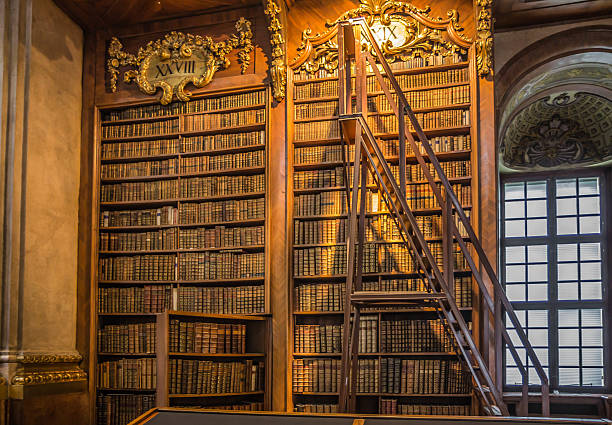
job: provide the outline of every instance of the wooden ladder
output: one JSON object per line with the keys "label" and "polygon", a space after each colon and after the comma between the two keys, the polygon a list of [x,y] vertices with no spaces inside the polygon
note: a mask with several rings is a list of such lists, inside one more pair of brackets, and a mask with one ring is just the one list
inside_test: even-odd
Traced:
{"label": "wooden ladder", "polygon": [[[431,306],[445,322],[446,329],[454,338],[456,349],[471,374],[475,391],[486,415],[509,415],[502,395],[472,337],[471,332],[454,299],[454,241],[458,245],[482,294],[487,313],[494,316],[496,333],[501,334],[522,376],[522,399],[517,413],[527,416],[529,380],[527,370],[501,320],[504,311],[513,325],[530,361],[530,367],[534,367],[541,382],[543,416],[549,416],[549,393],[547,377],[524,332],[487,257],[453,189],[368,26],[362,17],[338,23],[339,112],[342,131],[343,157],[349,219],[347,241],[347,274],[339,406],[340,412],[355,412],[360,319],[361,308],[376,306]],[[415,265],[416,272],[424,282],[428,291],[390,292],[362,290],[362,270],[364,251],[367,183],[368,172],[372,175],[380,195],[399,230],[403,242],[407,247]],[[437,263],[406,200],[406,138],[442,212],[442,271]],[[366,71],[367,63],[376,77],[399,122],[399,184],[396,180],[366,120],[367,110]],[[476,253],[473,257],[458,229],[454,213],[465,229]],[[482,266],[493,287],[493,301],[476,261]],[[348,156],[349,146],[354,146],[353,173],[349,176],[350,162]],[[440,181],[435,181],[425,159],[432,165]],[[407,116],[419,140],[415,140],[406,121]],[[354,63],[355,71],[355,88],[353,93],[351,70]],[[384,72],[393,89],[388,86],[381,72]],[[362,38],[369,47],[362,49]],[[396,94],[398,102],[394,101],[391,90]],[[357,102],[353,106],[353,94]]]}

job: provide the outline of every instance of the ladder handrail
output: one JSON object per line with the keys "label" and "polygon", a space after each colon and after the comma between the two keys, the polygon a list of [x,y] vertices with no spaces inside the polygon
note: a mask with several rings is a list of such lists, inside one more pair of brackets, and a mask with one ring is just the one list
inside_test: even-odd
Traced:
{"label": "ladder handrail", "polygon": [[[401,117],[407,115],[429,160],[437,174],[447,196],[458,216],[473,245],[482,266],[492,284],[493,294],[500,301],[528,355],[541,381],[542,397],[542,410],[544,415],[549,415],[549,383],[542,366],[521,325],[473,228],[453,190],[430,144],[394,75],[369,27],[363,18],[353,18],[339,23],[339,32],[342,26],[359,26],[371,46],[395,92],[400,105],[396,105],[372,55],[367,51],[365,55],[381,85],[390,104],[401,124],[405,120]],[[495,305],[482,278],[481,274],[460,233],[454,220],[450,220],[452,233],[455,237],[481,290],[486,306],[490,313],[495,314]],[[400,151],[405,152],[405,136],[409,139],[418,162],[444,214],[453,213],[446,210],[446,205],[438,188],[409,129],[402,128],[400,132]],[[526,398],[529,378],[521,360],[504,326],[502,336],[508,346],[521,374],[523,381],[523,393]],[[400,178],[403,187],[399,188],[397,193],[405,193],[405,182]],[[400,157],[400,167],[405,162],[405,158]]]}

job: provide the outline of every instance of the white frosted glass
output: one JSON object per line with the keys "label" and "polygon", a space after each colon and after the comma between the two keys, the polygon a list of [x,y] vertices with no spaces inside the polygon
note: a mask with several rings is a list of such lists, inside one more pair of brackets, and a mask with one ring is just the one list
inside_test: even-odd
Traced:
{"label": "white frosted glass", "polygon": [[505,218],[525,218],[525,212],[524,201],[506,201],[504,210]]}
{"label": "white frosted glass", "polygon": [[505,237],[525,237],[525,220],[514,220],[510,221],[506,220],[505,223]]}
{"label": "white frosted glass", "polygon": [[506,264],[513,263],[525,263],[526,259],[525,258],[525,246],[512,246],[510,247],[506,247],[505,256],[505,260]]}
{"label": "white frosted glass", "polygon": [[557,249],[558,261],[578,261],[578,248],[577,244],[558,244]]}
{"label": "white frosted glass", "polygon": [[556,200],[557,212],[557,216],[573,215],[577,215],[576,198],[561,198]]}
{"label": "white frosted glass", "polygon": [[531,245],[527,247],[528,255],[528,260],[530,263],[541,262],[547,262],[547,245]]}
{"label": "white frosted glass", "polygon": [[579,200],[579,213],[583,215],[584,214],[600,214],[600,197],[580,197]]}
{"label": "white frosted glass", "polygon": [[601,218],[598,216],[589,216],[585,217],[579,217],[580,227],[580,234],[587,234],[600,233],[600,224]]}
{"label": "white frosted glass", "polygon": [[577,221],[576,217],[565,217],[561,218],[557,218],[557,234],[562,235],[573,234],[577,234]]}
{"label": "white frosted glass", "polygon": [[547,236],[547,219],[527,219],[527,236],[533,237],[534,236]]}
{"label": "white frosted glass", "polygon": [[548,293],[547,295],[548,285],[546,284],[529,284],[527,290],[528,288],[528,301],[548,301]]}
{"label": "white frosted glass", "polygon": [[546,200],[531,200],[527,202],[527,217],[547,217],[547,211]]}
{"label": "white frosted glass", "polygon": [[559,300],[579,300],[578,282],[558,282],[558,296]]}
{"label": "white frosted glass", "polygon": [[557,196],[571,196],[576,195],[576,179],[559,179],[556,183],[556,191]]}
{"label": "white frosted glass", "polygon": [[590,177],[586,178],[579,178],[579,194],[584,195],[599,194],[599,177]]}
{"label": "white frosted glass", "polygon": [[527,199],[540,198],[546,198],[546,181],[534,181],[532,182],[527,182]]}
{"label": "white frosted glass", "polygon": [[506,200],[515,199],[524,199],[525,195],[524,184],[523,182],[514,182],[510,183],[505,183],[504,188],[504,194]]}

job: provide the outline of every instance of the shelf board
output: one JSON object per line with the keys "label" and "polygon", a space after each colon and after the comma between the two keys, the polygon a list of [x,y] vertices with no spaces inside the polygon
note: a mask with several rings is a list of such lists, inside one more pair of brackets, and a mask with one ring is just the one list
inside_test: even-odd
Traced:
{"label": "shelf board", "polygon": [[98,386],[97,391],[112,392],[121,392],[142,393],[152,393],[156,392],[156,389],[143,389],[121,388],[109,388],[99,387]]}
{"label": "shelf board", "polygon": [[157,355],[154,353],[122,353],[112,352],[114,353],[108,352],[97,352],[98,356],[103,356],[124,357],[154,357]]}
{"label": "shelf board", "polygon": [[124,316],[145,317],[155,317],[155,316],[160,313],[151,313],[137,312],[139,313],[131,312],[99,312],[96,314],[100,317],[108,316],[111,317],[115,316],[119,317]]}
{"label": "shelf board", "polygon": [[125,157],[104,158],[100,159],[102,164],[109,163],[118,163],[135,162],[139,162],[157,160],[170,159],[179,157],[179,153],[169,153],[167,154],[163,154],[143,156]]}
{"label": "shelf board", "polygon": [[151,225],[129,226],[119,226],[99,227],[99,232],[132,232],[152,230],[166,229],[176,227],[179,225],[171,224],[165,224],[163,225]]}
{"label": "shelf board", "polygon": [[[342,246],[346,245],[346,240],[345,242],[327,243],[301,244],[294,244],[292,248],[302,248],[323,247]],[[405,242],[402,240],[379,240],[369,241],[367,240],[363,242],[366,244],[398,244]],[[425,237],[425,242],[440,242],[444,239],[440,236],[438,237]],[[469,242],[469,237],[466,236],[461,239]],[[454,237],[453,240],[457,240]]]}
{"label": "shelf board", "polygon": [[[346,274],[335,274],[331,275],[324,275],[302,276],[293,276],[293,279],[297,281],[310,280],[339,280],[346,279]],[[361,275],[365,278],[370,277],[386,276],[393,277],[418,277],[420,274],[417,272],[378,272],[374,273],[364,273]],[[471,273],[471,270],[454,270],[454,274],[462,274]]]}
{"label": "shelf board", "polygon": [[176,175],[177,177],[186,178],[204,176],[227,175],[246,175],[261,174],[265,173],[265,166],[257,166],[255,167],[248,167],[225,169],[215,170],[194,172],[188,173],[181,173]]}
{"label": "shelf board", "polygon": [[126,226],[99,227],[100,232],[132,232],[163,229],[174,228],[187,228],[210,227],[220,226],[231,227],[243,227],[251,225],[263,225],[266,219],[262,218],[260,219],[248,219],[237,221],[226,221],[202,223],[171,224],[160,225]]}
{"label": "shelf board", "polygon": [[166,115],[159,115],[147,117],[133,118],[128,118],[116,120],[102,120],[101,123],[103,126],[114,125],[128,124],[135,123],[141,123],[155,121],[169,120],[173,119],[177,119],[182,115],[176,114],[168,114]]}
{"label": "shelf board", "polygon": [[173,352],[169,352],[168,355],[172,357],[212,357],[219,358],[217,357],[224,358],[244,358],[261,357],[265,357],[265,353],[245,353],[241,354],[231,353],[189,353]]}
{"label": "shelf board", "polygon": [[265,246],[266,245],[260,244],[256,245],[243,245],[231,247],[214,247],[208,248],[186,249],[180,249],[177,251],[179,254],[186,253],[212,252],[217,251],[239,250],[258,251],[264,250]]}
{"label": "shelf board", "polygon": [[[376,397],[380,396],[387,397],[425,397],[448,398],[467,398],[472,396],[472,393],[462,394],[443,394],[429,393],[425,394],[415,393],[383,393],[379,392],[367,393],[361,393],[357,392],[355,396],[362,397]],[[337,392],[293,392],[293,396],[337,396],[340,394]]]}
{"label": "shelf board", "polygon": [[221,113],[236,112],[246,110],[261,109],[265,108],[266,104],[262,103],[263,104],[257,104],[245,105],[229,108],[216,109],[203,111],[191,112],[186,112],[179,115],[183,116],[205,115],[217,113]]}
{"label": "shelf board", "polygon": [[172,283],[185,284],[191,284],[195,285],[200,284],[220,284],[243,283],[255,283],[264,281],[266,277],[261,276],[261,277],[236,278],[230,279],[223,279],[201,280],[177,280]]}
{"label": "shelf board", "polygon": [[266,192],[260,191],[262,192],[255,192],[239,193],[223,195],[205,196],[201,197],[183,198],[178,199],[179,202],[206,202],[214,200],[244,199],[249,198],[254,198],[261,197],[265,196]]}
{"label": "shelf board", "polygon": [[[329,186],[331,187],[309,188],[303,188],[293,189],[294,193],[298,194],[309,193],[325,192],[332,191],[346,191],[346,186]],[[448,179],[451,184],[457,184],[470,183],[472,178],[471,176],[464,176],[460,177],[449,177]],[[407,186],[408,185],[426,184],[430,183],[426,180],[421,180],[417,181],[406,181]],[[366,187],[369,189],[375,189],[378,187],[375,185],[367,185]],[[437,178],[434,182],[438,183],[441,181]]]}
{"label": "shelf board", "polygon": [[198,130],[184,130],[180,132],[181,136],[185,137],[189,137],[193,136],[215,134],[226,133],[247,132],[265,129],[266,122],[262,123],[248,124],[236,126],[231,126],[219,128],[210,128]]}
{"label": "shelf board", "polygon": [[143,255],[156,254],[163,255],[169,254],[169,255],[177,253],[177,250],[140,250],[118,251],[102,251],[102,250],[97,253],[104,256],[115,255],[119,256],[130,255]]}
{"label": "shelf board", "polygon": [[[435,152],[436,159],[444,161],[447,160],[470,160],[471,149],[467,149],[465,150],[460,150],[444,152]],[[298,163],[294,164],[294,170],[309,170],[321,168],[332,168],[345,165],[342,161],[327,161],[329,162],[307,163]],[[391,162],[395,163],[399,162],[399,155],[385,155],[387,162]],[[413,165],[418,163],[415,154],[410,154],[406,156],[407,162]],[[424,152],[422,155],[425,162],[430,162],[427,156]],[[351,159],[349,163],[354,163]],[[407,142],[407,149],[409,146]]]}
{"label": "shelf board", "polygon": [[148,207],[171,206],[176,206],[180,199],[174,198],[167,198],[169,199],[155,200],[149,200],[127,201],[104,201],[100,202],[100,208],[119,208],[126,207],[124,208],[135,207]]}
{"label": "shelf board", "polygon": [[98,280],[98,284],[122,285],[170,285],[177,282],[175,280],[162,280],[158,281],[150,280]]}
{"label": "shelf board", "polygon": [[[363,357],[410,357],[441,356],[456,356],[456,353],[448,352],[401,352],[395,353],[379,352],[374,353],[358,353],[358,356]],[[343,353],[293,353],[293,357],[341,357]]]}
{"label": "shelf board", "polygon": [[[347,213],[341,213],[339,214],[333,214],[311,215],[295,215],[292,219],[307,220],[335,219],[342,218],[347,218]],[[411,209],[412,213],[416,216],[417,215],[428,215],[441,214],[441,209],[435,208],[428,208],[426,209]],[[391,212],[370,212],[365,215],[369,217],[379,215],[391,215]],[[465,205],[461,207],[465,210],[473,208],[471,205]]]}
{"label": "shelf board", "polygon": [[[252,317],[252,314],[262,314],[264,313],[241,314],[223,314],[207,313],[189,312],[172,310],[168,310],[168,314],[172,316],[187,317],[195,318],[212,319],[226,320],[235,321],[261,321],[266,319],[259,317]],[[181,354],[180,352],[175,354]]]}
{"label": "shelf board", "polygon": [[168,398],[189,398],[222,397],[248,396],[257,395],[263,395],[265,391],[255,391],[253,392],[226,393],[202,394],[168,394]]}
{"label": "shelf board", "polygon": [[181,176],[178,174],[167,174],[165,175],[141,176],[136,176],[113,178],[101,178],[101,183],[116,183],[138,181],[147,181],[162,180],[175,179]]}
{"label": "shelf board", "polygon": [[[383,309],[369,308],[362,308],[361,310],[362,314],[377,313],[385,314],[404,313],[427,312],[432,312],[436,310],[431,307],[408,307],[406,308]],[[292,313],[296,316],[315,316],[338,315],[343,315],[345,311],[341,310],[342,311],[295,311]],[[472,307],[457,307],[461,311],[468,312],[472,312]]]}
{"label": "shelf board", "polygon": [[146,135],[130,136],[116,137],[102,138],[101,141],[103,143],[110,143],[125,142],[146,140],[169,139],[174,139],[178,138],[181,134],[180,132],[172,132],[174,133],[158,134]]}

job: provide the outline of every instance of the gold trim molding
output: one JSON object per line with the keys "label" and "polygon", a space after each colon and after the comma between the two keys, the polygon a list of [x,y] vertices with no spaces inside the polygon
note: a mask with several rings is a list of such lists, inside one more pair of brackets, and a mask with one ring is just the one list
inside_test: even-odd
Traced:
{"label": "gold trim molding", "polygon": [[174,94],[180,101],[189,101],[192,92],[185,90],[185,86],[191,83],[198,89],[210,83],[216,71],[230,67],[229,52],[239,48],[238,61],[241,66],[241,73],[245,73],[250,63],[253,49],[252,40],[251,22],[242,17],[235,24],[237,33],[231,35],[227,41],[214,42],[211,37],[173,32],[168,33],[163,38],[150,42],[144,47],[139,48],[136,55],[124,51],[122,44],[117,37],[112,37],[107,52],[107,70],[109,77],[110,91],[116,92],[121,67],[131,68],[124,72],[124,83],[135,82],[143,94],[154,95],[159,88],[163,91],[159,102],[164,105],[171,102]]}
{"label": "gold trim molding", "polygon": [[87,373],[80,369],[69,369],[67,370],[30,371],[20,371],[15,374],[11,380],[11,385],[21,386],[66,383],[70,382],[87,381]]}
{"label": "gold trim molding", "polygon": [[80,363],[82,360],[82,356],[78,353],[35,353],[24,353],[17,357],[18,361],[24,364],[50,364],[73,363]]}
{"label": "gold trim molding", "polygon": [[282,34],[283,27],[278,17],[281,10],[276,0],[268,0],[265,7],[264,12],[267,15],[269,22],[268,28],[270,35],[271,52],[272,60],[270,68],[273,90],[273,97],[280,102],[286,97],[286,74],[287,68],[285,62],[285,41]]}
{"label": "gold trim molding", "polygon": [[480,9],[478,12],[478,17],[476,31],[477,31],[475,43],[476,49],[476,63],[479,76],[483,78],[493,74],[493,64],[492,66],[493,50],[492,23],[492,4],[493,0],[477,0],[477,4]]}
{"label": "gold trim molding", "polygon": [[393,61],[395,57],[404,60],[414,57],[427,57],[434,54],[448,56],[458,51],[463,53],[472,45],[472,41],[463,34],[463,30],[458,22],[458,12],[454,10],[448,10],[446,19],[430,17],[428,8],[420,9],[409,3],[391,0],[360,0],[360,6],[344,13],[335,20],[326,22],[327,31],[313,35],[310,27],[303,31],[301,45],[297,48],[298,54],[290,65],[293,70],[302,69],[309,73],[314,73],[322,68],[330,72],[334,71],[338,67],[337,49],[335,38],[337,31],[337,23],[352,18],[363,17],[370,26],[376,23],[387,27],[393,20],[406,28],[406,36],[401,45],[395,47],[389,42],[382,43],[381,48],[387,59]]}

